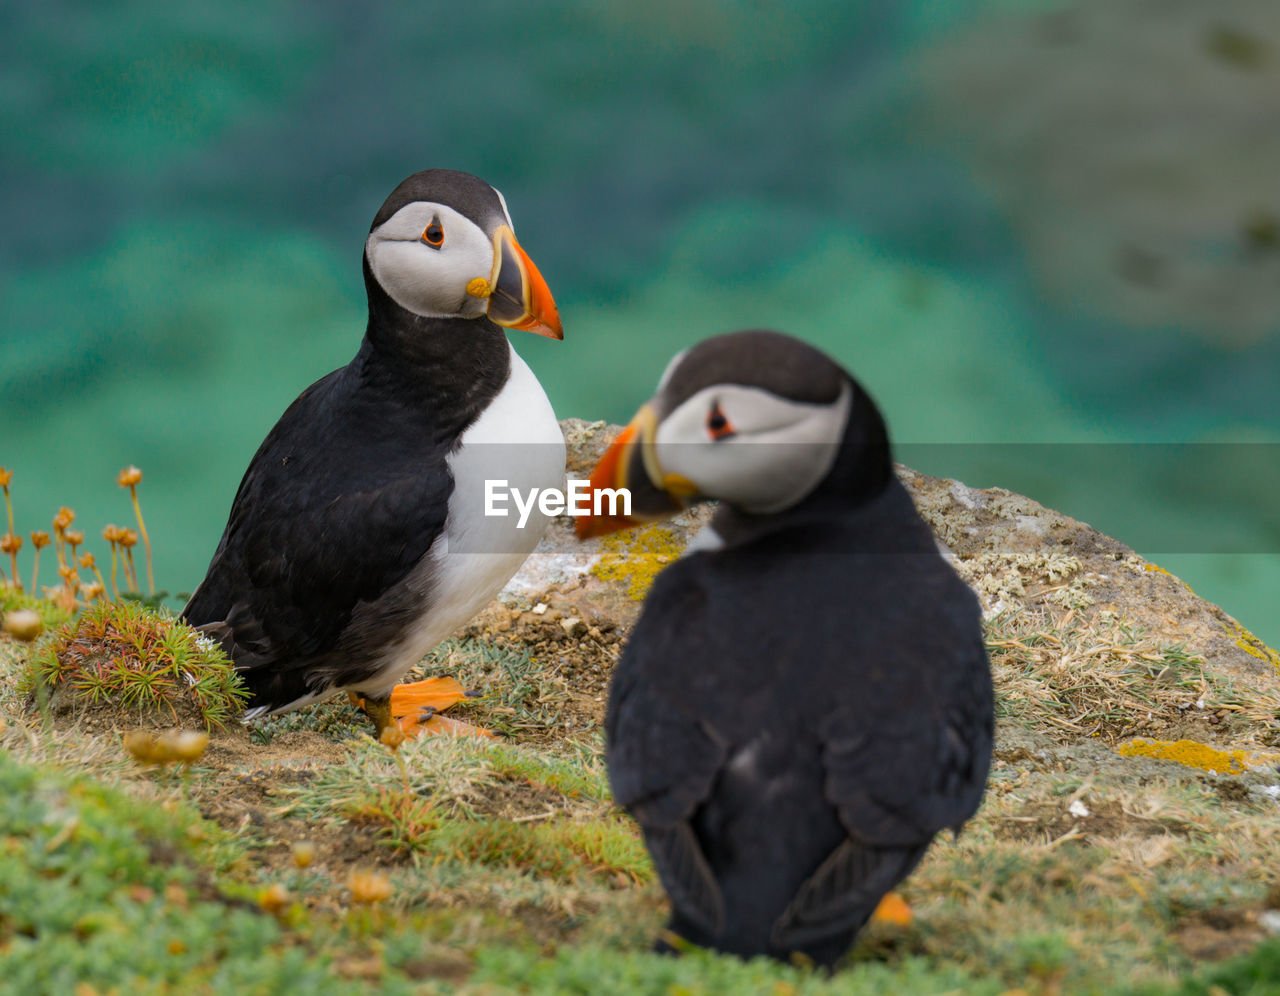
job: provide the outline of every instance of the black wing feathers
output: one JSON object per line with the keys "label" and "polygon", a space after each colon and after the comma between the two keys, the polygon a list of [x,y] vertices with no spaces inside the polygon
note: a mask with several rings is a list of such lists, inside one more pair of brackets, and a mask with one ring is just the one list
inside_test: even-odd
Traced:
{"label": "black wing feathers", "polygon": [[909,874],[927,850],[928,842],[911,847],[885,849],[868,847],[851,840],[845,840],[803,885],[792,902],[773,926],[770,939],[778,949],[790,950],[825,939],[838,932],[858,929],[867,921],[884,895]]}
{"label": "black wing feathers", "polygon": [[645,841],[661,881],[667,889],[673,904],[684,916],[709,934],[719,933],[723,928],[725,918],[724,899],[701,845],[688,822],[680,821],[666,828],[643,824]]}
{"label": "black wing feathers", "polygon": [[206,578],[184,611],[184,618],[224,640],[241,668],[308,659],[334,650],[357,605],[374,600],[407,575],[443,530],[452,483],[445,463],[446,447],[425,424],[416,434],[404,431],[422,418],[421,412],[402,408],[391,399],[363,396],[350,389],[346,367],[315,383],[292,404],[259,448],[237,492],[227,526]]}
{"label": "black wing feathers", "polygon": [[991,747],[991,689],[984,648],[980,645],[939,663],[939,671],[919,693],[914,707],[895,711],[887,719],[873,723],[860,705],[845,705],[830,712],[821,727],[827,796],[850,832],[863,842],[887,846],[907,846],[928,838],[945,828],[958,828],[977,808],[985,783]]}
{"label": "black wing feathers", "polygon": [[[677,676],[699,659],[697,620],[701,604],[696,592],[659,582],[650,593],[645,614],[636,626],[612,678],[606,722],[606,759],[614,800],[632,813],[644,830],[646,841],[661,879],[677,905],[702,928],[714,933],[723,921],[723,899],[689,821],[696,808],[706,800],[725,759],[725,744],[689,710],[690,697],[680,694],[684,686]],[[651,614],[650,606],[661,607]]]}

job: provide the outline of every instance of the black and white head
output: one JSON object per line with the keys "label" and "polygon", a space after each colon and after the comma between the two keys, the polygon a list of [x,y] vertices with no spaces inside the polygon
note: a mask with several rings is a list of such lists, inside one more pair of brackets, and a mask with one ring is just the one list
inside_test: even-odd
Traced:
{"label": "black and white head", "polygon": [[644,405],[603,456],[591,477],[592,490],[627,488],[631,497],[631,516],[581,516],[577,524],[579,537],[596,536],[673,514],[694,501],[716,499],[750,516],[771,515],[793,508],[833,482],[851,495],[879,491],[888,479],[891,467],[885,424],[872,400],[843,368],[819,350],[795,338],[774,331],[748,330],[713,337],[679,354],[669,364],[652,399]]}
{"label": "black and white head", "polygon": [[436,169],[417,173],[404,180],[388,197],[374,219],[364,250],[372,303],[378,290],[412,317],[486,319],[497,324],[560,339],[564,337],[554,300],[536,266],[516,241],[512,222],[502,193],[480,179],[459,171]]}

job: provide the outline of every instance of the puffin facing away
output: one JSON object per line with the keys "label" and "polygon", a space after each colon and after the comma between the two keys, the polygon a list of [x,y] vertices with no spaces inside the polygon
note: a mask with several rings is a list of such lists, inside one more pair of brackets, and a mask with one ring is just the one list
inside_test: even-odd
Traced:
{"label": "puffin facing away", "polygon": [[893,470],[886,427],[873,401],[843,369],[818,350],[777,332],[745,331],[709,339],[674,358],[653,397],[606,452],[592,476],[592,487],[630,489],[632,517],[579,518],[579,536],[588,537],[673,513],[691,502],[719,498],[720,509],[686,555],[658,575],[612,679],[606,718],[606,760],[615,799],[637,819],[673,909],[662,951],[690,943],[746,957],[764,954],[830,965],[844,953],[885,894],[915,867],[940,829],[959,829],[981,802],[992,746],[993,696],[977,598],[950,568]]}
{"label": "puffin facing away", "polygon": [[500,325],[561,339],[563,333],[553,298],[536,267],[518,244],[502,194],[479,178],[451,170],[428,170],[409,177],[392,192],[374,218],[363,252],[369,311],[366,333],[354,360],[304,390],[263,441],[244,476],[206,576],[183,611],[183,618],[221,643],[252,691],[245,718],[296,709],[343,690],[360,697],[379,730],[391,724],[391,689],[414,663],[491,600],[537,543],[547,519],[534,516],[519,529],[514,518],[485,517],[482,496],[485,478],[507,479],[514,487],[561,487],[564,479],[564,440],[541,384],[510,346]]}

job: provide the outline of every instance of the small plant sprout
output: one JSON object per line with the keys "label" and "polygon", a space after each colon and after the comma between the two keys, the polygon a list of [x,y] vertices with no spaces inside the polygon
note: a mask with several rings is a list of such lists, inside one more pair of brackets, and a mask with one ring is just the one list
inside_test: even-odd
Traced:
{"label": "small plant sprout", "polygon": [[123,527],[120,531],[119,543],[125,554],[125,564],[127,577],[132,591],[141,592],[132,555],[132,548],[137,544],[138,534],[135,530]]}
{"label": "small plant sprout", "polygon": [[407,738],[403,731],[397,726],[393,725],[389,725],[382,730],[379,739],[382,744],[390,749],[394,753],[398,754],[399,749],[403,744]]}
{"label": "small plant sprout", "polygon": [[60,566],[66,566],[66,555],[65,551],[66,531],[75,520],[75,512],[68,507],[62,505],[52,521],[56,543],[56,552]]}
{"label": "small plant sprout", "polygon": [[58,571],[63,583],[51,593],[51,597],[64,611],[73,612],[75,608],[75,591],[78,586],[78,575],[73,584],[74,567],[67,559],[67,533],[75,518],[75,512],[67,506],[62,506],[52,521],[55,540],[55,548],[58,564]]}
{"label": "small plant sprout", "polygon": [[34,557],[31,586],[31,590],[33,594],[38,592],[38,575],[40,551],[51,542],[48,532],[42,531],[32,531],[31,538],[34,550]]}
{"label": "small plant sprout", "polygon": [[18,640],[24,642],[32,642],[40,636],[44,628],[40,615],[32,609],[16,609],[5,614],[3,621],[3,630]]}
{"label": "small plant sprout", "polygon": [[136,730],[123,733],[122,742],[126,752],[140,764],[151,765],[163,764],[167,758],[162,755],[158,746],[158,738],[154,732]]}
{"label": "small plant sprout", "polygon": [[913,914],[911,908],[897,892],[889,892],[883,896],[873,913],[872,918],[873,922],[888,924],[901,929],[910,926],[913,920]]}
{"label": "small plant sprout", "polygon": [[288,889],[282,883],[274,883],[259,892],[257,899],[259,907],[266,912],[277,916],[283,912],[290,904],[292,897]]}
{"label": "small plant sprout", "polygon": [[392,886],[389,878],[374,871],[362,869],[356,869],[351,872],[347,883],[354,903],[365,905],[373,905],[384,901],[392,895]]}
{"label": "small plant sprout", "polygon": [[22,545],[22,538],[11,531],[0,537],[0,552],[9,554],[11,561],[12,583],[17,590],[22,591],[22,586],[17,571],[17,554]]}
{"label": "small plant sprout", "polygon": [[305,869],[311,865],[315,858],[317,849],[315,843],[309,840],[299,840],[294,842],[291,848],[292,863],[299,869]]}
{"label": "small plant sprout", "polygon": [[114,599],[118,600],[120,596],[117,584],[118,546],[121,532],[120,528],[113,524],[108,524],[102,531],[103,539],[109,543],[112,557],[111,566],[110,584]]}
{"label": "small plant sprout", "polygon": [[74,566],[63,564],[58,567],[58,572],[62,580],[62,584],[48,593],[52,601],[64,611],[70,614],[75,612],[77,605],[76,599],[79,588],[79,577]]}
{"label": "small plant sprout", "polygon": [[101,573],[98,569],[96,563],[96,559],[91,552],[87,551],[79,557],[77,562],[81,568],[88,570],[92,570],[95,576],[99,595],[105,591],[106,584]]}
{"label": "small plant sprout", "polygon": [[209,737],[206,732],[184,731],[175,730],[157,734],[151,731],[135,730],[123,734],[123,744],[127,752],[142,765],[164,765],[177,762],[188,766],[202,757],[209,743]]}
{"label": "small plant sprout", "polygon": [[67,529],[64,534],[65,539],[70,548],[68,560],[74,563],[77,559],[76,548],[84,543],[84,535],[83,531],[74,529]]}
{"label": "small plant sprout", "polygon": [[14,520],[9,486],[12,480],[13,472],[4,467],[0,467],[0,486],[3,490],[6,507],[8,528],[7,532],[0,540],[0,551],[10,554],[11,562],[12,584],[21,592],[22,586],[17,570],[17,562],[16,555],[21,546],[21,539],[14,533]]}
{"label": "small plant sprout", "polygon": [[206,751],[210,739],[208,733],[203,731],[181,731],[173,734],[169,739],[169,749],[175,761],[189,765],[200,759]]}
{"label": "small plant sprout", "polygon": [[[132,465],[120,471],[116,479],[119,486],[129,488],[140,535],[142,539],[146,555],[148,584],[149,588],[148,594],[154,596],[155,589],[152,565],[152,554],[148,535],[141,512],[137,494],[137,486],[142,480],[142,470]],[[135,591],[137,586],[135,582]]]}
{"label": "small plant sprout", "polygon": [[396,760],[401,772],[406,808],[411,804],[413,796],[410,779],[404,759],[400,752],[400,748],[408,738],[399,725],[392,724],[383,728],[379,738],[380,743],[389,748]]}

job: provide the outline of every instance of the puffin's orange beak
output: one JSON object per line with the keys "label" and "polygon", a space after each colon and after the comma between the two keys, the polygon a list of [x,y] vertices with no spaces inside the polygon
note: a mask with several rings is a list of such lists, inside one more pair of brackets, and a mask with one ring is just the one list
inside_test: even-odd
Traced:
{"label": "puffin's orange beak", "polygon": [[[652,404],[644,404],[602,456],[589,481],[592,514],[578,516],[575,528],[579,539],[589,539],[674,515],[700,497],[696,484],[679,474],[665,473],[659,464],[656,445],[658,414]],[[606,489],[625,492],[625,502],[620,497],[602,494]],[[618,507],[626,510],[625,514],[615,514]]]}
{"label": "puffin's orange beak", "polygon": [[503,225],[494,234],[494,268],[489,281],[488,317],[497,324],[541,335],[558,340],[563,339],[563,330],[554,300],[545,281],[534,263],[519,245],[510,227]]}
{"label": "puffin's orange beak", "polygon": [[[595,494],[602,489],[620,489],[627,488],[628,466],[640,435],[640,426],[638,418],[626,426],[604,453],[592,473],[589,482],[593,508]],[[581,540],[590,539],[639,525],[639,521],[628,516],[603,514],[577,516],[575,527],[577,537]]]}

